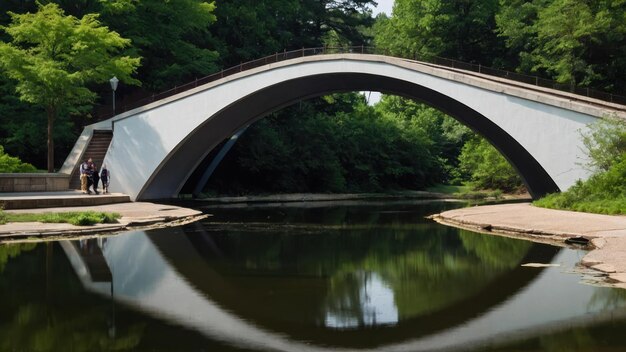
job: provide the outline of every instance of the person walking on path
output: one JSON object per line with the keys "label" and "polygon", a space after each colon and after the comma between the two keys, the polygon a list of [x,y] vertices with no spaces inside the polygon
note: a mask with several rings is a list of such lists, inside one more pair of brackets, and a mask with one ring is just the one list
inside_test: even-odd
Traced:
{"label": "person walking on path", "polygon": [[100,174],[100,178],[102,182],[103,192],[105,194],[107,194],[110,181],[110,173],[107,168],[105,163],[101,170]]}
{"label": "person walking on path", "polygon": [[88,161],[87,159],[87,170],[86,168],[85,173],[87,176],[87,194],[91,194],[91,190],[89,189],[93,184],[93,159],[92,161],[90,157]]}
{"label": "person walking on path", "polygon": [[87,160],[86,160],[82,162],[79,169],[80,173],[80,179],[81,189],[82,193],[87,194],[88,190],[88,171],[89,165]]}
{"label": "person walking on path", "polygon": [[99,179],[100,181],[99,173],[96,165],[94,164],[96,163],[92,163],[92,176],[91,174],[93,184],[93,188],[94,192],[96,195],[99,194],[98,189]]}

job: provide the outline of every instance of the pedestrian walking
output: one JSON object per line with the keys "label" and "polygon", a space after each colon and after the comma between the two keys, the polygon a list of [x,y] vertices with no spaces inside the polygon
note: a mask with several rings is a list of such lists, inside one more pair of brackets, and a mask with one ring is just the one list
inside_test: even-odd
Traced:
{"label": "pedestrian walking", "polygon": [[81,188],[82,193],[87,194],[88,188],[87,183],[88,185],[88,170],[89,166],[87,160],[85,160],[80,166],[79,170],[80,174],[80,178]]}
{"label": "pedestrian walking", "polygon": [[102,168],[100,173],[100,177],[102,184],[103,189],[103,193],[106,194],[108,193],[108,189],[110,182],[110,173],[106,166],[106,164],[104,164]]}
{"label": "pedestrian walking", "polygon": [[92,176],[91,174],[93,184],[93,188],[94,192],[96,195],[99,194],[98,190],[99,179],[100,181],[99,173],[97,167],[95,163],[93,163],[92,166]]}
{"label": "pedestrian walking", "polygon": [[86,186],[87,194],[91,194],[91,190],[90,189],[93,184],[93,175],[94,165],[93,161],[90,157],[87,162],[87,167],[85,171],[86,174],[87,184]]}

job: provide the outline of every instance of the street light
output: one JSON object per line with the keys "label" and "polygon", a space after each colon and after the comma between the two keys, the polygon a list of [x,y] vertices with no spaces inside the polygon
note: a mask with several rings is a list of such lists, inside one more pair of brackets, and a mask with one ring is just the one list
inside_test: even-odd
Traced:
{"label": "street light", "polygon": [[113,103],[113,112],[115,115],[115,92],[117,88],[119,82],[118,78],[114,76],[114,77],[110,79],[110,84],[112,89]]}

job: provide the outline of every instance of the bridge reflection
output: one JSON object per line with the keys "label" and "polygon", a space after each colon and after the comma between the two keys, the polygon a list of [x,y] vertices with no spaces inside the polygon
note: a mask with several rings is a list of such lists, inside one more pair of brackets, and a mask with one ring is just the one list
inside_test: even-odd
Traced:
{"label": "bridge reflection", "polygon": [[[371,236],[357,248],[349,233],[341,233],[342,239],[325,242],[323,235],[255,234],[251,237],[267,236],[261,241],[252,241],[241,231],[215,231],[200,224],[182,228],[131,233],[102,241],[88,240],[82,243],[63,242],[62,246],[84,286],[89,290],[136,308],[160,319],[195,330],[212,339],[243,348],[310,351],[376,347],[411,351],[485,344],[515,333],[516,340],[539,335],[547,331],[571,328],[571,318],[584,325],[590,318],[602,321],[604,306],[598,303],[594,288],[584,288],[575,292],[545,292],[546,283],[564,276],[556,270],[520,267],[525,262],[559,262],[565,260],[556,248],[522,242],[506,242],[496,238],[466,233],[456,238],[443,234],[397,238],[392,244],[383,232]],[[590,302],[579,307],[563,307],[571,301],[562,299],[567,294],[576,294],[579,302]],[[610,314],[624,314],[622,308]],[[387,242],[385,250],[379,246]]]}

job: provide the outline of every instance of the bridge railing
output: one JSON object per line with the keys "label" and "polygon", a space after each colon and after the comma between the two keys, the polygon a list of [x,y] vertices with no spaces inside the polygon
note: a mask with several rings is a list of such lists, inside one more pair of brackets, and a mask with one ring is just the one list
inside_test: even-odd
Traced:
{"label": "bridge railing", "polygon": [[262,58],[246,62],[217,72],[162,92],[126,101],[121,100],[114,114],[111,107],[97,109],[96,114],[97,120],[103,120],[113,116],[177,94],[237,73],[278,62],[302,57],[318,55],[351,53],[381,55],[391,56],[434,64],[450,68],[476,72],[482,74],[511,80],[541,87],[553,89],[622,105],[626,105],[626,97],[588,88],[577,87],[542,78],[489,67],[478,64],[469,63],[435,56],[427,57],[415,55],[393,55],[387,50],[374,47],[362,46],[347,46],[345,47],[327,47],[305,48],[295,50],[279,52]]}

